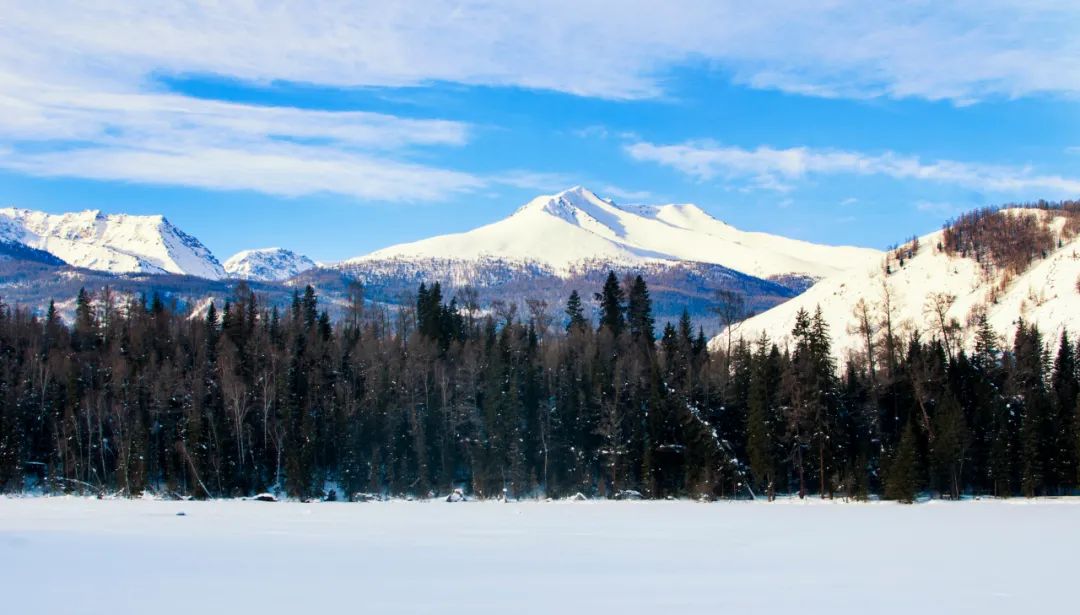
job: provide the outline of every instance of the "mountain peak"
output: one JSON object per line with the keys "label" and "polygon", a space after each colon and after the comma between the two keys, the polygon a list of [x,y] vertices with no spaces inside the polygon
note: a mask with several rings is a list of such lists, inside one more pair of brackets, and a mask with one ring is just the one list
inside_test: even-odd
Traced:
{"label": "mountain peak", "polygon": [[295,276],[304,271],[314,268],[317,264],[306,256],[284,248],[276,247],[253,249],[241,251],[226,260],[223,266],[226,272],[232,277],[261,281],[282,281]]}
{"label": "mountain peak", "polygon": [[349,260],[346,264],[381,260],[414,261],[434,260],[451,262],[493,260],[539,265],[566,274],[589,262],[636,266],[650,263],[686,261],[719,265],[758,277],[785,276],[820,278],[847,268],[868,256],[878,256],[877,250],[817,245],[761,233],[746,233],[721,222],[694,205],[620,206],[580,185],[556,193],[536,197],[503,220],[469,231],[395,246]]}
{"label": "mountain peak", "polygon": [[0,209],[4,239],[48,252],[73,266],[113,273],[166,273],[191,275],[212,279],[223,277],[224,271],[215,257],[198,240],[175,227],[160,215],[105,214],[99,210],[87,210],[57,214],[18,208]]}
{"label": "mountain peak", "polygon": [[543,212],[556,215],[563,218],[575,209],[598,204],[614,205],[612,201],[602,199],[590,190],[582,186],[575,186],[554,194],[538,196],[519,208],[515,213],[532,212]]}

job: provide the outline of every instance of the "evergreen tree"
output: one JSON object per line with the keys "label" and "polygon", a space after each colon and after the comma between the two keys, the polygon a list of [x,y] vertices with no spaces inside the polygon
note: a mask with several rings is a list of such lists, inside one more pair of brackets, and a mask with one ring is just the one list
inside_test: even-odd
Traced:
{"label": "evergreen tree", "polygon": [[1048,400],[1045,394],[1045,369],[1046,357],[1041,335],[1035,325],[1029,326],[1021,321],[1018,326],[1014,347],[1014,364],[1009,384],[1013,392],[1013,403],[1020,407],[1011,409],[1020,416],[1019,434],[1021,459],[1021,485],[1024,495],[1031,497],[1043,493],[1045,486],[1045,470],[1052,445],[1052,435],[1047,427]]}
{"label": "evergreen tree", "polygon": [[579,330],[583,330],[588,327],[588,322],[584,314],[584,308],[579,294],[577,290],[573,290],[568,299],[565,310],[567,318],[566,331],[569,332]]}
{"label": "evergreen tree", "polygon": [[777,469],[780,457],[780,440],[782,433],[781,419],[778,415],[776,396],[781,383],[780,353],[777,347],[769,342],[764,332],[758,342],[758,350],[753,356],[751,385],[748,392],[747,439],[747,451],[751,473],[758,489],[764,489],[769,500],[774,499],[777,488]]}
{"label": "evergreen tree", "polygon": [[303,322],[305,327],[310,329],[315,325],[318,315],[318,304],[315,289],[310,285],[306,285],[304,291],[301,301],[301,306],[303,317]]}
{"label": "evergreen tree", "polygon": [[885,498],[895,500],[904,503],[914,503],[918,491],[917,440],[913,421],[909,420],[901,437],[896,454],[889,465],[889,470],[885,490]]}
{"label": "evergreen tree", "polygon": [[1074,414],[1080,393],[1075,350],[1066,331],[1061,336],[1058,351],[1054,362],[1051,383],[1051,401],[1049,406],[1050,414],[1047,427],[1051,436],[1048,445],[1048,463],[1047,472],[1049,485],[1056,494],[1065,492],[1076,484],[1077,472],[1077,425]]}
{"label": "evergreen tree", "polygon": [[651,346],[655,338],[654,321],[652,314],[652,304],[647,286],[642,277],[638,275],[634,280],[629,291],[626,314],[630,332],[635,339],[642,340]]}
{"label": "evergreen tree", "polygon": [[75,320],[72,340],[77,349],[88,349],[97,342],[97,324],[90,296],[84,288],[80,288],[76,300]]}
{"label": "evergreen tree", "polygon": [[[806,495],[805,481],[808,470],[817,475],[820,496],[831,496],[834,484],[832,478],[836,470],[833,464],[836,453],[831,435],[836,423],[838,392],[835,363],[831,353],[828,329],[819,306],[813,317],[803,309],[796,316],[796,323],[792,333],[796,341],[796,347],[792,358],[789,389],[794,408],[789,420],[789,431],[793,437],[793,452],[791,456],[800,482],[800,495]],[[804,457],[806,453],[816,456],[817,468],[807,468]]]}
{"label": "evergreen tree", "polygon": [[625,327],[625,295],[614,272],[610,271],[607,277],[601,292],[595,296],[600,305],[600,328],[606,328],[613,336],[618,337]]}
{"label": "evergreen tree", "polygon": [[967,424],[962,407],[951,392],[946,392],[934,415],[933,428],[935,435],[932,445],[932,459],[936,481],[939,488],[943,493],[947,492],[953,500],[959,499],[964,485],[964,469],[967,458],[970,437]]}

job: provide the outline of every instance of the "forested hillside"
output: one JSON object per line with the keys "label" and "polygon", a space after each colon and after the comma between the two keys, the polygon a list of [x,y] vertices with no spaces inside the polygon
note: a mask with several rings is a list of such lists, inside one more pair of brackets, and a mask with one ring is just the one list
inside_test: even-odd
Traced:
{"label": "forested hillside", "polygon": [[[79,293],[74,324],[66,327],[52,310],[42,318],[9,306],[0,310],[0,483],[7,492],[25,489],[190,495],[197,497],[239,496],[276,488],[299,498],[322,497],[331,487],[340,492],[427,497],[460,488],[478,497],[590,496],[615,497],[634,489],[649,497],[762,497],[785,493],[864,498],[875,494],[908,502],[923,493],[955,498],[963,494],[1033,495],[1068,493],[1077,487],[1077,349],[1067,336],[1045,341],[1036,327],[1021,324],[1008,349],[984,318],[976,324],[977,349],[971,354],[916,335],[888,340],[880,361],[836,363],[823,315],[801,311],[785,348],[763,339],[707,348],[705,337],[688,316],[675,323],[655,324],[648,287],[640,278],[621,282],[613,273],[600,289],[582,289],[559,307],[532,301],[526,313],[507,303],[484,309],[443,295],[439,284],[420,286],[414,306],[370,307],[357,284],[342,317],[332,322],[310,286],[281,312],[240,284],[232,300],[198,317],[172,312],[157,296],[117,304],[112,295]],[[592,323],[586,309],[595,291],[600,318]]]}
{"label": "forested hillside", "polygon": [[[852,272],[827,278],[789,301],[734,325],[732,334],[754,340],[763,332],[782,344],[789,344],[799,310],[811,312],[820,307],[830,330],[834,353],[843,359],[876,360],[889,336],[904,340],[916,332],[941,339],[950,354],[962,348],[972,353],[979,320],[984,318],[1011,344],[1019,323],[1037,324],[1046,336],[1054,339],[1080,328],[1080,205],[1074,200],[1054,203],[1041,202],[975,210],[947,222],[941,230],[907,241]],[[713,344],[726,343],[727,335],[720,335]]]}

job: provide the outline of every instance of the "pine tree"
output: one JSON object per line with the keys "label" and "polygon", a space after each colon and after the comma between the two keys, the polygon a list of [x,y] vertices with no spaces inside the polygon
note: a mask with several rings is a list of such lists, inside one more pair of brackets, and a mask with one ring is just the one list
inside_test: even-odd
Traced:
{"label": "pine tree", "polygon": [[1014,403],[1019,404],[1020,425],[1019,430],[1021,461],[1021,485],[1024,495],[1031,497],[1042,493],[1045,487],[1045,470],[1047,454],[1051,447],[1050,437],[1047,427],[1047,400],[1045,394],[1045,353],[1040,332],[1034,325],[1030,326],[1021,321],[1018,326],[1014,347],[1014,364],[1010,384],[1013,392]]}
{"label": "pine tree", "polygon": [[775,409],[776,402],[775,397],[780,385],[780,356],[778,348],[770,342],[763,332],[758,342],[758,351],[752,356],[752,378],[748,393],[747,434],[747,452],[751,473],[759,489],[764,487],[768,500],[774,499],[777,486],[776,474],[779,452],[779,418]]}
{"label": "pine tree", "polygon": [[637,340],[642,340],[651,346],[655,338],[654,321],[652,314],[652,304],[647,286],[642,277],[638,275],[634,280],[629,291],[627,307],[627,319],[631,335]]}
{"label": "pine tree", "polygon": [[946,393],[934,414],[933,429],[936,436],[932,444],[931,456],[937,481],[941,490],[949,493],[952,499],[959,499],[964,485],[964,468],[967,458],[970,437],[967,424],[962,407],[950,391]]}
{"label": "pine tree", "polygon": [[917,445],[914,422],[909,420],[906,425],[896,453],[890,464],[885,489],[885,498],[895,500],[904,503],[914,503],[918,490]]}
{"label": "pine tree", "polygon": [[579,294],[577,290],[573,290],[570,295],[566,304],[565,313],[567,317],[566,330],[568,332],[583,330],[588,327],[588,323],[585,317],[583,305]]}
{"label": "pine tree", "polygon": [[625,295],[614,272],[610,271],[603,286],[602,292],[596,295],[596,299],[600,304],[600,329],[606,328],[613,336],[618,337],[625,327]]}
{"label": "pine tree", "polygon": [[306,285],[304,291],[301,301],[301,306],[304,326],[309,329],[315,325],[318,315],[318,303],[315,289],[310,285]]}
{"label": "pine tree", "polygon": [[827,325],[819,306],[813,317],[803,309],[797,313],[795,326],[792,333],[796,341],[796,347],[791,363],[790,391],[794,407],[789,419],[789,431],[793,434],[796,451],[792,456],[800,482],[800,496],[807,492],[804,483],[807,469],[804,465],[803,453],[812,449],[817,461],[816,473],[821,497],[832,496],[835,451],[832,435],[836,422],[838,395],[835,361],[832,356]]}
{"label": "pine tree", "polygon": [[97,325],[90,296],[84,288],[80,288],[76,300],[75,320],[72,340],[77,349],[88,349],[97,342]]}
{"label": "pine tree", "polygon": [[1064,492],[1077,483],[1077,455],[1076,442],[1078,433],[1074,413],[1080,393],[1080,384],[1077,377],[1077,366],[1075,350],[1067,333],[1063,331],[1060,340],[1059,347],[1054,363],[1050,391],[1052,397],[1050,405],[1051,415],[1048,419],[1048,426],[1051,436],[1048,453],[1048,478],[1052,488],[1058,493]]}

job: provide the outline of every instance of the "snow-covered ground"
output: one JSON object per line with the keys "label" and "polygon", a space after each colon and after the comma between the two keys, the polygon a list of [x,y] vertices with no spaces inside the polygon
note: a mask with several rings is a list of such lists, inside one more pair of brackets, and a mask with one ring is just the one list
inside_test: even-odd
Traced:
{"label": "snow-covered ground", "polygon": [[1074,612],[1076,562],[1080,547],[1080,501],[987,501],[915,505],[822,503],[552,502],[450,504],[443,502],[337,503],[189,502],[68,498],[0,498],[0,598],[3,613],[153,614],[190,613],[653,613],[1059,613]]}

